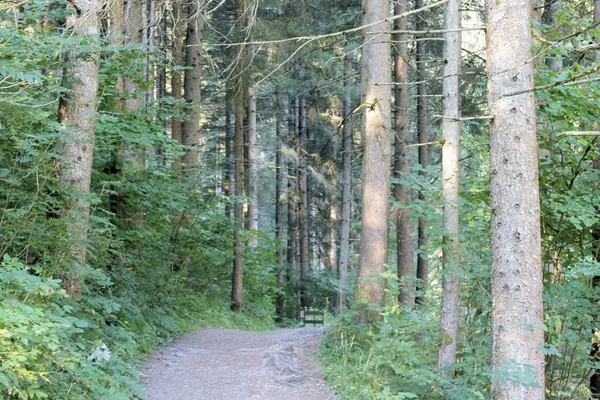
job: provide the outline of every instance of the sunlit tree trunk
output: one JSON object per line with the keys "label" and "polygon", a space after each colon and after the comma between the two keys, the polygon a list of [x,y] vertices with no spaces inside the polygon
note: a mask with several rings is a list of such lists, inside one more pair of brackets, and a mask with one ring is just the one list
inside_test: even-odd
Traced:
{"label": "sunlit tree trunk", "polygon": [[199,164],[200,124],[201,111],[200,107],[201,95],[202,67],[201,60],[203,40],[204,13],[202,0],[193,0],[188,3],[186,42],[185,40],[186,49],[185,62],[186,68],[184,76],[184,96],[187,108],[186,112],[187,118],[182,125],[182,144],[188,147],[183,155],[182,160],[184,171],[191,174],[197,173],[197,168]]}
{"label": "sunlit tree trunk", "polygon": [[[407,35],[403,33],[394,33],[393,37],[394,73],[394,132],[395,130],[394,176],[398,179],[404,178],[408,175],[410,167],[409,160],[410,123],[409,106],[408,48],[407,41]],[[407,305],[414,305],[414,260],[413,231],[410,216],[410,209],[401,207],[410,201],[410,186],[396,183],[394,187],[394,199],[398,204],[393,215],[395,219],[398,276],[400,283],[400,287],[398,299],[400,303]],[[394,31],[407,31],[407,16],[394,20]],[[394,14],[399,15],[407,11],[406,0],[400,0],[395,3]]]}
{"label": "sunlit tree trunk", "polygon": [[[488,101],[493,120],[490,125],[491,188],[492,300],[492,378],[491,398],[496,400],[544,400],[544,356],[542,350],[544,341],[542,291],[542,272],[536,119],[533,87],[532,44],[529,0],[515,0],[509,3],[487,0],[486,4],[487,16],[487,55]],[[506,371],[514,371],[521,379],[506,379]],[[524,375],[532,377],[523,382]]]}
{"label": "sunlit tree trunk", "polygon": [[443,268],[442,285],[442,298],[440,320],[440,342],[438,364],[444,375],[453,376],[457,349],[458,327],[459,279],[457,271],[460,260],[458,243],[459,239],[459,194],[460,152],[459,142],[461,133],[460,110],[459,77],[461,61],[461,35],[459,31],[461,25],[460,0],[451,0],[446,4],[445,13],[445,22],[448,32],[444,34],[444,56],[445,60],[443,86],[443,116],[442,129],[444,141],[442,150],[443,200],[443,229],[444,233],[442,263]]}
{"label": "sunlit tree trunk", "polygon": [[343,113],[344,119],[342,153],[342,187],[341,210],[340,239],[339,269],[338,273],[339,277],[339,287],[337,304],[338,312],[341,313],[346,305],[350,251],[350,229],[352,213],[352,154],[353,148],[352,125],[352,101],[349,89],[352,84],[350,61],[347,56],[344,59],[344,69],[346,76],[344,80],[344,88],[346,89],[343,100]]}
{"label": "sunlit tree trunk", "polygon": [[[429,141],[429,133],[427,103],[427,77],[425,59],[425,50],[426,42],[422,41],[416,41],[416,48],[417,82],[419,82],[417,86],[417,128],[418,142],[422,145],[418,147],[418,161],[422,169],[418,174],[423,178],[427,176],[425,171],[428,166],[428,146],[424,144]],[[417,244],[419,251],[417,259],[417,290],[416,303],[421,305],[426,303],[425,291],[427,290],[429,270],[427,252],[428,239],[426,235],[426,221],[424,217],[418,217],[418,231]],[[416,30],[421,31],[425,29],[425,16],[421,13],[416,15]],[[419,199],[424,203],[428,201],[423,189],[419,193]],[[417,9],[424,7],[424,0],[416,0],[415,7]]]}
{"label": "sunlit tree trunk", "polygon": [[[388,224],[391,175],[390,169],[392,148],[391,135],[391,92],[388,84],[391,80],[391,49],[388,23],[372,24],[388,18],[390,7],[389,0],[365,0],[363,7],[363,15],[362,24],[370,26],[363,31],[362,64],[362,84],[364,109],[363,120],[364,150],[363,154],[362,189],[363,206],[361,219],[362,225],[356,300],[358,304],[370,303],[382,306],[384,299],[384,281],[381,275],[384,272],[388,253]],[[358,322],[365,323],[379,316],[364,305],[359,310]]]}
{"label": "sunlit tree trunk", "polygon": [[[60,161],[59,180],[66,190],[66,197],[65,233],[69,263],[63,279],[65,289],[74,299],[80,299],[82,295],[82,283],[81,270],[86,261],[87,245],[90,211],[89,196],[92,172],[98,80],[98,54],[94,51],[87,51],[77,46],[67,56],[68,67],[64,69],[62,84],[65,91],[59,102],[58,121],[64,129],[60,147]],[[67,27],[72,28],[77,38],[84,42],[93,49],[99,33],[99,26],[97,12],[100,8],[100,2],[94,1],[76,1],[70,2],[78,11],[67,18]]]}

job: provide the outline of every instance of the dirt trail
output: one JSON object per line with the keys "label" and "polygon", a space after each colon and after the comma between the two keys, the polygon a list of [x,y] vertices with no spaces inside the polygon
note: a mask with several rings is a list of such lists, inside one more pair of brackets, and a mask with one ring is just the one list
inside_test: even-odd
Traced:
{"label": "dirt trail", "polygon": [[337,399],[327,388],[320,374],[320,365],[313,356],[324,328],[305,328],[295,329],[279,329],[267,332],[253,332],[208,328],[190,335],[155,353],[145,364],[142,375],[144,387],[150,400],[334,400]]}

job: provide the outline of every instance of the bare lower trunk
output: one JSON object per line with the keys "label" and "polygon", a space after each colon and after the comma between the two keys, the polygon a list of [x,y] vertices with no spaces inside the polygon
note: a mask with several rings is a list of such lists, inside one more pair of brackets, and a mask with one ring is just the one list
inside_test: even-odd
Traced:
{"label": "bare lower trunk", "polygon": [[[69,263],[63,281],[68,294],[79,300],[82,294],[82,283],[81,270],[86,263],[87,244],[90,212],[89,197],[92,171],[98,79],[98,53],[83,52],[79,47],[67,55],[69,66],[64,70],[62,85],[67,91],[59,100],[58,121],[64,128],[64,138],[61,142],[60,168],[59,179],[67,191],[65,224]],[[67,26],[73,28],[75,35],[93,43],[100,31],[96,13],[100,8],[98,1],[75,1],[71,3],[78,8],[78,12],[67,18]]]}
{"label": "bare lower trunk", "polygon": [[203,9],[202,3],[197,1],[190,1],[188,4],[188,22],[186,36],[186,51],[185,64],[188,69],[185,71],[184,82],[184,96],[187,108],[186,113],[188,118],[182,123],[182,144],[187,147],[182,159],[183,166],[185,171],[190,174],[197,173],[199,162],[200,128],[200,122],[201,112],[200,108],[201,94],[202,68],[201,60],[203,40],[203,28],[204,24]]}
{"label": "bare lower trunk", "polygon": [[442,299],[440,321],[440,344],[438,362],[438,366],[446,376],[454,376],[454,367],[456,360],[458,329],[459,280],[457,271],[460,260],[458,244],[459,238],[459,198],[460,150],[459,143],[461,131],[459,81],[461,50],[461,34],[457,30],[461,27],[460,16],[460,0],[451,0],[446,5],[445,14],[446,28],[451,31],[444,34],[445,43],[444,52],[445,61],[443,87],[443,120],[442,127],[444,142],[442,150],[443,200],[443,230],[444,234],[442,264],[443,268],[442,287]]}
{"label": "bare lower trunk", "polygon": [[[544,400],[544,358],[542,347],[544,342],[542,292],[542,272],[535,103],[533,92],[533,67],[529,61],[532,56],[531,23],[528,0],[516,0],[510,3],[488,0],[486,4],[487,14],[487,52],[488,100],[493,119],[490,125],[492,270],[492,378],[492,400]],[[506,373],[518,374],[518,379],[506,379]],[[512,92],[528,91],[517,96]]]}
{"label": "bare lower trunk", "polygon": [[[391,54],[389,26],[384,23],[369,26],[364,31],[362,53],[362,77],[363,101],[366,107],[363,116],[364,154],[363,152],[362,190],[363,206],[361,219],[362,223],[358,284],[356,298],[358,304],[366,304],[383,305],[385,284],[382,275],[387,264],[388,246],[388,231],[389,201],[391,177],[390,169],[392,148],[390,118],[391,93],[387,84],[391,79]],[[388,0],[367,0],[363,7],[363,25],[369,25],[389,17],[390,4]],[[365,323],[378,318],[378,314],[364,305],[359,310],[358,322]]]}
{"label": "bare lower trunk", "polygon": [[[418,143],[423,144],[429,141],[428,126],[427,103],[427,80],[425,60],[425,50],[426,42],[422,41],[417,41],[416,47],[417,82],[420,82],[417,87],[417,125]],[[417,244],[419,251],[417,259],[417,290],[416,303],[422,305],[426,303],[425,291],[427,290],[429,270],[427,252],[428,239],[425,232],[426,228],[426,223],[425,218],[419,216],[418,223],[418,231]],[[422,168],[419,174],[422,177],[427,176],[425,171],[428,166],[428,146],[422,144],[418,149],[418,161]],[[417,14],[416,31],[424,30],[425,26],[425,18],[423,14]],[[419,193],[419,198],[424,204],[428,200],[422,189]],[[424,7],[424,0],[416,0],[415,7],[418,9]]]}
{"label": "bare lower trunk", "polygon": [[[410,122],[409,107],[408,64],[408,50],[407,35],[402,33],[395,33],[393,37],[394,65],[395,63],[394,78],[395,85],[394,90],[394,119],[395,133],[394,176],[398,179],[406,178],[410,170],[409,158]],[[400,284],[398,300],[401,304],[413,306],[414,302],[414,260],[413,231],[410,216],[410,209],[402,207],[410,202],[410,186],[396,183],[394,187],[394,199],[397,203],[396,210],[394,214],[397,239],[397,265]],[[407,31],[407,16],[394,20],[394,31]],[[407,11],[406,0],[400,0],[395,3],[394,14],[399,15]]]}

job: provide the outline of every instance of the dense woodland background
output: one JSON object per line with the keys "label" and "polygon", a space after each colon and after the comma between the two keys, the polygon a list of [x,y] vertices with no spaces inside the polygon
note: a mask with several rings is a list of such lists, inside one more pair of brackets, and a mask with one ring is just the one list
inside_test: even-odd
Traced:
{"label": "dense woodland background", "polygon": [[[288,1],[256,0],[0,0],[0,397],[10,399],[143,399],[135,365],[156,346],[203,325],[256,329],[295,325],[299,307],[323,308],[340,317],[330,328],[322,349],[326,375],[342,399],[587,399],[600,397],[600,365],[597,329],[600,267],[600,152],[598,144],[600,105],[600,2],[562,0],[498,2],[458,1],[318,0]],[[492,223],[490,196],[497,203],[513,184],[517,195],[528,201],[509,223],[511,240]],[[507,86],[493,79],[515,69],[510,97],[525,103],[504,114],[494,91]],[[523,36],[494,27],[500,9]],[[529,325],[519,318],[542,301],[544,314]],[[504,244],[517,267],[504,269],[497,255]],[[527,358],[520,362],[503,353],[502,342]],[[529,123],[527,144],[517,138],[521,120]],[[517,155],[513,161],[494,153],[504,144]],[[504,60],[514,67],[490,74]],[[514,328],[498,328],[507,314]],[[502,281],[509,270],[519,282]],[[508,176],[502,188],[495,175]],[[530,347],[519,348],[520,335]],[[519,186],[523,175],[532,185]]]}

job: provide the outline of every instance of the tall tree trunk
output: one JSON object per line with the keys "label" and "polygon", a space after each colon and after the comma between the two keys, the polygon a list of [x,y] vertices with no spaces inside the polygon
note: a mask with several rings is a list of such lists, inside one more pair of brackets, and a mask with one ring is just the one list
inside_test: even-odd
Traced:
{"label": "tall tree trunk", "polygon": [[240,312],[242,305],[243,260],[244,246],[243,240],[244,232],[244,203],[238,198],[244,195],[244,136],[243,132],[244,110],[244,95],[242,90],[238,86],[235,98],[235,138],[234,142],[235,164],[234,173],[235,191],[234,193],[237,198],[234,204],[235,229],[234,234],[234,261],[232,279],[232,303],[231,307],[233,311]]}
{"label": "tall tree trunk", "polygon": [[[521,400],[544,400],[544,358],[542,347],[544,342],[543,321],[541,240],[535,105],[533,91],[533,65],[527,61],[532,57],[531,21],[529,0],[516,0],[510,3],[487,0],[486,4],[487,16],[487,55],[488,101],[493,119],[490,125],[491,185],[492,297],[492,376],[499,375],[492,382],[492,399]],[[507,369],[515,372],[528,371],[533,381],[525,383],[500,377]]]}
{"label": "tall tree trunk", "polygon": [[[600,369],[594,369],[590,377],[590,389],[593,399],[600,398]],[[593,19],[594,28],[599,29],[600,23],[600,0],[594,0]],[[590,354],[592,361],[596,362],[600,361],[600,343],[592,343],[592,348]],[[599,244],[598,248],[600,249],[600,228],[595,228],[592,232],[594,238]],[[595,63],[600,63],[600,49],[593,52],[593,58]],[[597,287],[600,283],[600,276],[595,276],[592,280],[592,286]],[[598,262],[600,262],[600,253],[596,252],[595,257]],[[596,164],[594,167],[599,170],[600,165]],[[593,333],[598,337],[598,329]]]}
{"label": "tall tree trunk", "polygon": [[[245,93],[243,77],[244,66],[243,61],[245,50],[243,45],[239,50],[239,60],[236,65],[234,87],[235,93],[234,102],[235,124],[235,133],[234,148],[235,160],[234,173],[235,191],[234,193],[237,198],[234,204],[234,216],[235,220],[234,237],[234,261],[232,275],[232,286],[231,309],[236,312],[241,312],[242,306],[243,281],[244,225],[244,205],[240,198],[244,193],[245,180],[244,177],[244,111]],[[247,6],[247,0],[235,0],[235,33],[238,40],[243,40],[243,33],[246,26],[246,20],[244,17]]]}
{"label": "tall tree trunk", "polygon": [[201,113],[200,107],[201,95],[202,68],[201,59],[202,52],[204,19],[203,14],[203,4],[202,0],[193,0],[188,3],[188,19],[186,37],[186,49],[185,64],[187,68],[184,75],[184,96],[187,108],[186,112],[187,118],[182,125],[182,144],[187,147],[182,159],[184,170],[189,174],[196,174],[199,163],[200,121]]}
{"label": "tall tree trunk", "polygon": [[460,0],[451,0],[446,4],[445,13],[446,29],[450,31],[444,34],[444,56],[445,60],[443,86],[443,120],[442,127],[444,142],[442,150],[443,200],[443,234],[444,232],[442,263],[443,272],[442,283],[442,297],[440,321],[441,333],[438,364],[443,373],[447,376],[454,376],[454,367],[456,360],[458,329],[459,280],[457,271],[460,260],[459,251],[459,196],[460,150],[459,143],[461,130],[460,109],[459,77],[461,61],[461,35],[459,31],[461,25]]}
{"label": "tall tree trunk", "polygon": [[277,296],[275,305],[277,318],[281,319],[284,315],[284,302],[285,298],[284,291],[284,281],[286,256],[284,247],[284,219],[283,186],[285,178],[285,170],[283,152],[283,137],[282,126],[284,115],[284,110],[283,97],[280,89],[278,87],[275,92],[276,102],[276,124],[275,128],[276,138],[276,159],[275,163],[276,173],[275,202],[275,221],[277,249],[277,263],[276,282],[279,292]]}
{"label": "tall tree trunk", "polygon": [[[387,84],[391,79],[391,52],[389,27],[386,23],[372,24],[387,19],[390,10],[389,0],[365,0],[363,8],[363,17],[362,24],[370,26],[364,30],[362,53],[362,79],[363,100],[366,107],[363,116],[363,130],[364,139],[362,196],[363,204],[361,220],[362,224],[358,282],[356,297],[357,304],[370,303],[382,306],[384,299],[384,281],[381,275],[384,272],[388,253],[388,222],[391,173],[390,169],[392,144],[391,139],[391,92]],[[365,323],[379,316],[371,310],[363,305],[359,311],[358,322]]]}
{"label": "tall tree trunk", "polygon": [[[65,225],[68,246],[69,265],[64,274],[64,284],[68,294],[79,300],[82,294],[82,283],[81,270],[86,261],[87,245],[90,211],[89,197],[92,171],[98,79],[98,54],[94,52],[85,52],[76,47],[75,50],[67,55],[68,67],[64,69],[62,85],[67,91],[59,100],[58,121],[64,128],[64,139],[60,144],[61,154],[59,180],[67,190]],[[96,41],[99,33],[99,26],[97,12],[100,8],[99,2],[95,0],[89,1],[74,1],[70,2],[78,11],[67,18],[67,27],[72,27],[75,34],[88,43]]]}
{"label": "tall tree trunk", "polygon": [[[227,88],[225,95],[225,153],[226,163],[223,180],[224,194],[229,200],[235,192],[233,178],[234,180],[235,160],[234,146],[235,134],[234,101],[231,88]],[[232,211],[231,202],[227,201],[225,204],[225,212],[228,217],[233,219],[234,217]]]}
{"label": "tall tree trunk", "polygon": [[[427,175],[425,171],[428,166],[428,145],[423,145],[429,141],[429,129],[427,109],[427,77],[425,61],[426,53],[426,41],[416,41],[416,48],[417,82],[419,82],[417,86],[417,128],[418,142],[422,145],[418,147],[418,161],[421,167],[419,174],[424,180]],[[429,269],[427,252],[428,240],[426,233],[426,221],[424,217],[418,217],[418,228],[417,245],[419,250],[417,260],[417,289],[416,304],[424,305],[426,301],[425,293],[427,289]],[[416,15],[416,30],[421,31],[425,29],[425,16],[421,13]],[[423,189],[419,191],[419,200],[425,203],[428,200]],[[424,0],[416,0],[415,5],[416,10],[424,6]]]}
{"label": "tall tree trunk", "polygon": [[307,163],[308,159],[306,153],[307,127],[307,109],[305,99],[301,97],[299,107],[299,117],[300,125],[298,142],[299,142],[298,150],[299,164],[299,188],[300,192],[299,213],[300,255],[300,265],[301,307],[306,307],[306,302],[305,296],[307,275],[309,270],[309,234],[308,217],[309,213],[308,190],[308,182]]}
{"label": "tall tree trunk", "polygon": [[[248,183],[246,193],[249,200],[248,209],[248,231],[254,231],[258,230],[257,186],[257,178],[258,168],[256,154],[256,139],[257,135],[256,128],[256,95],[253,87],[249,87],[247,91],[248,105],[247,110],[247,133],[248,141],[247,145],[248,167]],[[252,237],[248,244],[251,247],[256,247],[258,243],[256,237]]]}
{"label": "tall tree trunk", "polygon": [[[410,129],[408,73],[408,56],[407,35],[403,33],[394,33],[393,40],[394,62],[395,66],[394,73],[394,107],[395,144],[394,165],[394,176],[399,179],[405,178],[409,172],[409,151]],[[398,204],[394,214],[397,239],[397,271],[400,284],[400,289],[398,299],[401,304],[413,306],[414,302],[414,260],[413,231],[410,216],[410,209],[401,207],[410,201],[410,189],[408,185],[395,183],[394,188],[394,199]],[[407,16],[394,20],[394,31],[407,31]],[[394,7],[394,14],[399,15],[407,11],[406,0],[398,0]]]}
{"label": "tall tree trunk", "polygon": [[352,211],[352,154],[353,148],[352,125],[352,101],[349,89],[352,84],[350,61],[346,55],[344,58],[344,70],[346,75],[344,79],[344,88],[346,89],[343,100],[343,113],[344,117],[342,155],[342,187],[340,236],[339,275],[339,287],[337,304],[338,312],[341,313],[346,305],[346,301],[348,282],[348,275],[350,252],[350,230]]}
{"label": "tall tree trunk", "polygon": [[[178,100],[182,99],[182,71],[184,59],[183,52],[183,38],[185,34],[185,25],[183,13],[183,0],[172,0],[173,14],[172,43],[173,69],[171,79],[171,83],[172,97]],[[182,144],[182,123],[181,119],[177,117],[173,117],[171,121],[171,136],[178,144]],[[180,165],[179,158],[175,164]]]}

